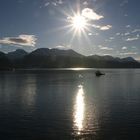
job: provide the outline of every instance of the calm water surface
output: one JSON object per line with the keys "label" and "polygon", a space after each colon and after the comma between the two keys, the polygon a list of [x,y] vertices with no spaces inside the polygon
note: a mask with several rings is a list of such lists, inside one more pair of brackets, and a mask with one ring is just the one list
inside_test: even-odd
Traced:
{"label": "calm water surface", "polygon": [[49,140],[53,139],[60,140],[71,140],[75,139],[86,140],[138,140],[140,139],[140,69],[132,70],[133,69],[125,70],[113,70],[109,69],[102,70],[107,74],[104,76],[96,77],[92,69],[71,70],[67,70],[33,71],[1,72],[0,75],[0,140]]}

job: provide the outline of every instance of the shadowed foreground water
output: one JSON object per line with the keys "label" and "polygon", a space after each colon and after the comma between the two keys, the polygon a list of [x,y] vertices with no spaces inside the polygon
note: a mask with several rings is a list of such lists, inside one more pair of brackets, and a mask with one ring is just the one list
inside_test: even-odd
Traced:
{"label": "shadowed foreground water", "polygon": [[40,71],[29,71],[7,72],[0,73],[0,140],[48,140],[55,139],[59,140],[74,139],[88,140],[92,139],[97,140],[136,140],[140,139],[140,74],[140,70],[102,70],[107,74],[104,76],[96,77],[93,70],[80,70],[62,70]]}

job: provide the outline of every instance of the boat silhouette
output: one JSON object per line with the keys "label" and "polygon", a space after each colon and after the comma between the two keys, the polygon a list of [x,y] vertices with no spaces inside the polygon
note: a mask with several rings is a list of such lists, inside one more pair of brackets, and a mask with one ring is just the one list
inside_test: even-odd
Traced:
{"label": "boat silhouette", "polygon": [[97,70],[96,72],[95,70],[95,75],[98,76],[105,75],[105,73],[100,72],[102,71]]}

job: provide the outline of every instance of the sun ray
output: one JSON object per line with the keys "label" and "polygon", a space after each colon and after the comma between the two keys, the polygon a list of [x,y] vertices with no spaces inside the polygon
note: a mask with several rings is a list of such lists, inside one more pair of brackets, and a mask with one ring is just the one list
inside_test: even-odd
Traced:
{"label": "sun ray", "polygon": [[68,5],[70,6],[70,11],[69,12],[65,12],[67,11],[61,9],[61,13],[63,13],[64,14],[66,18],[60,20],[64,21],[68,23],[66,26],[60,27],[55,30],[54,31],[54,32],[57,31],[65,30],[65,34],[68,35],[68,34],[72,34],[71,38],[70,38],[69,42],[71,45],[74,41],[74,40],[79,42],[79,43],[83,41],[81,39],[84,37],[86,39],[87,43],[91,45],[90,39],[89,38],[88,33],[91,32],[90,29],[92,26],[90,23],[91,21],[87,19],[87,18],[83,16],[81,12],[81,9],[78,4],[75,12],[74,10],[71,6],[72,5]]}
{"label": "sun ray", "polygon": [[76,35],[76,31],[77,32],[75,29],[72,35],[72,39],[71,37],[70,43],[72,43]]}

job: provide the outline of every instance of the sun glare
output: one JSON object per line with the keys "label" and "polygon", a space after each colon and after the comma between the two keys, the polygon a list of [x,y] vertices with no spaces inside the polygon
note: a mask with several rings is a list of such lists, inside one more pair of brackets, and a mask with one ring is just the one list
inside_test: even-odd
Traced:
{"label": "sun glare", "polygon": [[80,85],[77,87],[79,88],[76,96],[76,102],[74,108],[75,112],[74,113],[74,125],[77,131],[77,134],[80,134],[84,127],[83,124],[84,126],[83,122],[84,123],[85,108],[84,97],[84,92],[83,87],[84,86]]}
{"label": "sun glare", "polygon": [[83,16],[77,15],[73,17],[72,20],[72,25],[74,29],[79,30],[84,30],[85,29],[87,25],[87,21],[86,20]]}
{"label": "sun glare", "polygon": [[67,20],[69,23],[69,25],[67,27],[69,28],[68,33],[72,33],[70,32],[74,33],[72,35],[72,39],[71,37],[70,43],[72,43],[76,36],[77,38],[78,36],[79,41],[83,35],[89,43],[87,32],[90,32],[90,28],[91,26],[87,18],[85,17],[79,12],[75,13],[77,12],[73,12],[73,16],[69,15],[67,15]]}

